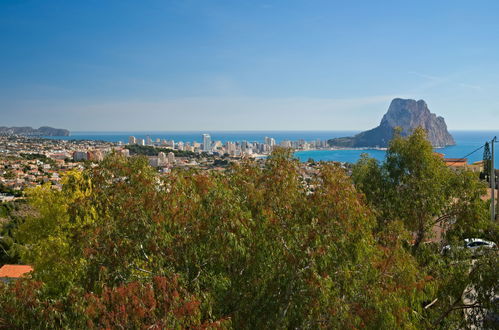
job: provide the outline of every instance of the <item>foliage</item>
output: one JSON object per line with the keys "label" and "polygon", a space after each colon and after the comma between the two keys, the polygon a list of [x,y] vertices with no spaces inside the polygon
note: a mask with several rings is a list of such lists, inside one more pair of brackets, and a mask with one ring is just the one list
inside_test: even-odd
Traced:
{"label": "foliage", "polygon": [[28,160],[39,160],[47,164],[54,165],[56,164],[54,160],[50,158],[43,154],[33,153],[28,153],[30,154],[25,153],[21,153],[20,156],[25,159]]}
{"label": "foliage", "polygon": [[490,179],[492,160],[492,156],[491,154],[489,142],[486,142],[484,146],[483,161],[483,179],[488,182]]}
{"label": "foliage", "polygon": [[378,225],[382,228],[388,221],[401,220],[409,231],[413,232],[415,236],[414,248],[418,248],[425,239],[431,238],[434,225],[439,224],[448,227],[451,223],[458,222],[450,233],[460,238],[464,238],[483,230],[487,217],[485,203],[479,198],[485,194],[485,186],[477,180],[474,174],[466,171],[455,171],[447,167],[426,139],[426,132],[422,129],[416,129],[412,135],[406,138],[396,135],[392,141],[387,152],[386,161],[380,165],[376,160],[363,157],[356,165],[353,172],[353,178],[356,185],[366,196],[371,206],[377,211]]}
{"label": "foliage", "polygon": [[37,187],[29,191],[29,201],[37,213],[29,217],[20,225],[16,238],[23,242],[29,243],[20,247],[20,252],[23,262],[31,265],[36,269],[35,278],[45,283],[52,293],[64,293],[68,291],[74,281],[82,275],[82,270],[85,266],[86,262],[82,254],[82,250],[84,242],[81,235],[85,229],[89,227],[94,220],[95,214],[93,207],[86,202],[91,193],[91,182],[82,173],[74,171],[69,173],[63,181],[64,189],[60,191],[51,188],[49,184]]}
{"label": "foliage", "polygon": [[156,156],[160,152],[168,153],[173,152],[176,157],[191,157],[195,158],[204,157],[208,157],[208,154],[204,152],[200,154],[190,151],[185,151],[173,149],[163,148],[151,146],[131,145],[127,145],[127,149],[129,150],[131,155],[135,155]]}
{"label": "foliage", "polygon": [[[3,175],[4,178],[9,180],[17,178],[16,177],[16,176],[11,170],[7,170]],[[3,189],[5,189],[4,187]],[[2,186],[3,188],[3,185]]]}
{"label": "foliage", "polygon": [[30,280],[20,280],[10,285],[0,284],[0,303],[3,307],[0,311],[0,328],[10,329],[15,328],[43,329],[64,328],[108,329],[113,328],[140,329],[225,328],[230,325],[230,320],[222,320],[211,323],[200,323],[199,301],[180,287],[175,279],[169,280],[163,277],[154,277],[149,284],[133,282],[114,288],[105,287],[101,294],[90,293],[86,294],[73,290],[66,296],[50,300],[44,299],[43,283]]}
{"label": "foliage", "polygon": [[[0,184],[0,194],[5,194],[9,196],[20,197],[23,195],[22,191],[18,190],[15,190],[1,183]],[[6,175],[5,178],[7,179]]]}
{"label": "foliage", "polygon": [[21,260],[17,249],[16,248],[16,240],[14,237],[14,232],[30,212],[30,207],[24,201],[20,200],[20,201],[0,203],[0,266],[4,264],[16,264]]}
{"label": "foliage", "polygon": [[463,299],[463,294],[471,288],[476,292],[487,293],[487,299],[481,297],[483,303],[498,291],[498,282],[490,277],[491,264],[497,265],[497,256],[495,252],[481,257],[480,262],[472,262],[470,253],[464,249],[458,250],[450,256],[443,257],[441,253],[442,245],[430,242],[436,228],[444,228],[443,239],[454,246],[461,245],[464,238],[477,237],[497,240],[498,226],[488,220],[488,206],[481,198],[485,193],[485,185],[470,171],[453,171],[446,166],[427,140],[423,129],[417,129],[411,136],[404,138],[397,135],[390,143],[385,162],[381,164],[365,156],[354,166],[353,179],[358,189],[365,193],[366,198],[377,216],[377,230],[382,233],[393,223],[403,224],[404,230],[415,239],[407,247],[417,261],[419,272],[431,279],[425,287],[426,294],[431,298],[422,313],[424,327],[439,326],[443,328],[462,327],[464,323],[478,322],[478,318],[463,317],[473,309],[480,310],[480,306],[470,306]]}
{"label": "foliage", "polygon": [[[454,271],[449,266],[457,260],[440,256],[437,247],[421,244],[417,254],[411,247],[411,235],[410,210],[382,209],[377,205],[395,194],[382,197],[364,190],[368,187],[377,187],[378,191],[391,193],[388,181],[381,175],[387,171],[371,160],[363,159],[353,176],[364,195],[360,193],[341,167],[320,162],[309,180],[303,179],[301,166],[290,150],[278,148],[262,165],[249,159],[232,166],[224,173],[177,170],[162,177],[149,166],[146,158],[112,154],[96,167],[66,174],[61,192],[45,186],[29,191],[29,203],[37,210],[20,225],[15,236],[19,241],[22,261],[34,266],[32,277],[0,288],[0,303],[10,306],[0,317],[7,326],[29,328],[46,327],[144,327],[325,328],[424,328],[434,326],[453,326],[464,320],[459,314],[451,312],[441,317],[469,284],[466,259]],[[402,142],[392,153],[392,167],[403,162],[406,149]],[[474,205],[474,195],[450,194]],[[437,308],[424,308],[436,297],[447,302],[436,304]],[[419,183],[401,174],[404,182],[420,189]],[[463,279],[455,286],[451,282],[459,270]],[[462,202],[463,208],[472,215],[477,209]],[[464,235],[466,220],[461,225],[454,235]],[[456,181],[468,186],[470,177]],[[422,192],[441,192],[436,186],[426,190]],[[449,280],[443,277],[445,269],[452,273]],[[438,197],[434,205],[447,205]],[[367,176],[367,169],[381,173]],[[409,150],[418,154],[420,148]]]}

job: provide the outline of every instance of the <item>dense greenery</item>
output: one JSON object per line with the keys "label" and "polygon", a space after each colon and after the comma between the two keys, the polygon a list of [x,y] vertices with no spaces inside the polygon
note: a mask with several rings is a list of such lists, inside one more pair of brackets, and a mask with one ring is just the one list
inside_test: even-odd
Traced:
{"label": "dense greenery", "polygon": [[22,191],[18,190],[15,190],[1,183],[0,184],[0,194],[5,194],[9,196],[19,197],[23,195]]}
{"label": "dense greenery", "polygon": [[487,181],[489,182],[490,181],[492,164],[491,163],[492,157],[490,149],[489,142],[486,142],[484,147],[483,160],[483,167],[482,178]]}
{"label": "dense greenery", "polygon": [[172,151],[176,157],[192,157],[196,158],[203,157],[208,157],[208,154],[203,152],[201,154],[190,151],[184,151],[173,149],[164,148],[151,146],[142,146],[137,144],[135,145],[129,145],[126,147],[130,152],[131,156],[132,155],[157,156],[159,152],[163,152],[167,154]]}
{"label": "dense greenery", "polygon": [[408,138],[397,137],[392,140],[384,163],[380,164],[374,159],[370,159],[364,155],[354,168],[353,177],[356,187],[365,194],[370,205],[376,211],[378,228],[384,228],[388,222],[401,221],[409,231],[414,232],[414,248],[417,249],[422,242],[431,235],[432,230],[436,224],[453,229],[447,232],[448,240],[459,239],[467,237],[483,236],[485,230],[490,224],[486,202],[482,201],[480,197],[486,195],[485,185],[479,181],[474,173],[466,171],[455,171],[445,165],[427,141],[424,129],[418,129]]}
{"label": "dense greenery", "polygon": [[16,241],[14,237],[14,231],[23,221],[27,217],[29,208],[24,201],[17,201],[15,202],[0,202],[0,265],[7,264],[14,264],[20,261],[19,255],[15,245]]}
{"label": "dense greenery", "polygon": [[354,166],[353,179],[357,188],[365,194],[367,201],[376,215],[378,231],[397,222],[412,234],[413,241],[410,248],[420,271],[426,273],[434,279],[432,288],[436,303],[432,308],[438,324],[447,327],[453,327],[462,322],[461,315],[457,311],[471,309],[477,319],[483,309],[463,303],[462,295],[470,288],[474,288],[472,300],[478,305],[495,311],[496,315],[498,306],[492,306],[492,302],[499,289],[497,271],[499,265],[496,251],[478,261],[470,264],[468,251],[461,251],[456,255],[457,259],[441,258],[438,254],[438,247],[433,244],[420,244],[440,234],[444,241],[453,245],[462,245],[463,239],[475,237],[498,241],[498,224],[490,222],[488,213],[490,202],[482,201],[481,196],[486,195],[485,185],[470,171],[456,171],[446,166],[428,143],[423,129],[417,129],[411,136],[404,138],[397,136],[392,140],[384,163],[380,164],[375,160],[365,156]]}
{"label": "dense greenery", "polygon": [[[364,157],[354,169],[355,186],[342,168],[322,162],[310,180],[304,181],[299,163],[288,150],[277,149],[262,167],[251,160],[231,167],[226,173],[187,171],[175,171],[167,176],[159,176],[142,157],[125,158],[119,155],[110,155],[97,167],[66,174],[61,192],[44,185],[29,192],[29,202],[36,212],[25,217],[15,233],[22,261],[35,267],[31,278],[0,286],[0,317],[0,325],[7,327],[41,328],[66,327],[182,328],[187,327],[257,328],[336,328],[409,329],[462,327],[477,320],[481,313],[464,314],[461,310],[490,309],[490,294],[497,291],[497,254],[487,254],[473,262],[466,250],[444,258],[437,244],[424,244],[431,222],[449,213],[455,219],[448,239],[457,240],[470,234],[495,236],[497,229],[482,220],[488,207],[480,199],[482,185],[468,172],[448,172],[433,154],[421,131],[411,137],[394,139],[384,166]],[[461,297],[465,290],[472,292],[478,308],[466,307]]]}
{"label": "dense greenery", "polygon": [[52,159],[43,154],[31,153],[21,153],[20,156],[25,159],[30,160],[39,160],[47,164],[55,165],[55,161]]}

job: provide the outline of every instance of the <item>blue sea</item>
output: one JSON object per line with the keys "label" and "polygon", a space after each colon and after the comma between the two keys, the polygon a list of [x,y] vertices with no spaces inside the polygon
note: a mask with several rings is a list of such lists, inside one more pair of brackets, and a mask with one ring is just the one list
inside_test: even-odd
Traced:
{"label": "blue sea", "polygon": [[[263,142],[266,136],[274,138],[278,142],[285,140],[300,140],[311,141],[319,139],[326,140],[331,138],[355,135],[359,131],[210,131],[152,132],[74,132],[68,137],[51,137],[56,139],[73,140],[96,140],[127,143],[129,135],[143,140],[149,135],[154,142],[157,138],[170,140],[187,142],[202,141],[201,134],[206,133],[211,135],[212,141],[219,140],[223,142],[234,141]],[[483,156],[483,148],[473,153],[472,152],[484,145],[486,141],[490,141],[495,136],[499,136],[499,129],[495,131],[451,131],[457,145],[438,149],[437,151],[444,154],[446,158],[462,158],[466,156],[470,163],[481,160]],[[385,151],[379,150],[312,150],[310,151],[298,151],[295,155],[302,161],[306,161],[310,158],[319,161],[357,162],[363,152],[381,161],[385,156]],[[499,156],[496,156],[495,162],[499,165]],[[499,144],[495,144],[498,149]]]}

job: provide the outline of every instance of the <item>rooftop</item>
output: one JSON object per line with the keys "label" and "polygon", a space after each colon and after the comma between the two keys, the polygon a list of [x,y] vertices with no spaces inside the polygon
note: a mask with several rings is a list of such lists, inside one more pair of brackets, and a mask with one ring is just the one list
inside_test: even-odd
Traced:
{"label": "rooftop", "polygon": [[18,278],[34,270],[32,267],[28,265],[10,265],[6,264],[0,268],[0,278]]}

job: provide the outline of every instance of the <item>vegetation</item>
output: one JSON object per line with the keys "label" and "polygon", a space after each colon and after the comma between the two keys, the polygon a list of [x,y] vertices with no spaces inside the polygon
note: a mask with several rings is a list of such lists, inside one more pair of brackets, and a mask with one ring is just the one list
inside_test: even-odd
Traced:
{"label": "vegetation", "polygon": [[97,167],[66,174],[61,192],[44,186],[29,191],[29,203],[37,212],[26,216],[14,233],[22,261],[35,267],[32,277],[0,287],[0,317],[0,325],[9,328],[110,328],[340,328],[406,329],[462,327],[478,321],[480,313],[463,314],[463,310],[476,310],[465,305],[461,297],[464,291],[472,291],[477,309],[490,308],[490,292],[497,292],[497,256],[489,253],[472,263],[465,251],[449,257],[441,256],[439,246],[423,243],[429,235],[430,223],[436,219],[450,223],[445,214],[455,219],[448,239],[458,240],[469,234],[496,235],[497,229],[482,221],[487,207],[480,199],[482,185],[467,172],[450,172],[433,156],[422,132],[417,131],[412,137],[394,139],[384,165],[363,157],[354,170],[355,187],[342,168],[326,163],[317,164],[317,173],[307,183],[302,178],[299,164],[288,149],[277,149],[262,167],[250,160],[232,167],[224,173],[177,170],[167,176],[159,176],[142,157],[126,158],[113,153]]}
{"label": "vegetation", "polygon": [[[367,201],[377,218],[377,230],[383,231],[388,227],[395,224],[403,227],[407,233],[411,233],[413,240],[410,246],[411,253],[417,262],[419,271],[428,274],[432,279],[430,286],[435,303],[427,312],[430,317],[435,319],[434,324],[446,328],[461,325],[463,313],[455,312],[468,309],[482,311],[485,307],[496,312],[498,307],[491,304],[498,291],[499,280],[494,269],[499,267],[497,252],[490,254],[478,262],[470,263],[468,251],[461,251],[453,258],[441,258],[438,250],[442,247],[435,244],[422,244],[425,240],[433,238],[437,234],[443,235],[444,242],[454,245],[462,245],[463,239],[477,237],[498,241],[498,224],[490,222],[488,212],[490,203],[482,201],[481,197],[486,194],[485,185],[471,171],[455,171],[445,166],[426,139],[424,129],[417,129],[411,136],[404,138],[397,136],[392,140],[387,154],[386,161],[382,164],[365,156],[354,166],[353,179],[357,188],[365,194]],[[461,296],[471,288],[474,304],[465,304]],[[473,316],[478,318],[479,312],[473,311]]]}
{"label": "vegetation", "polygon": [[172,151],[176,157],[193,157],[197,158],[204,157],[209,157],[209,155],[204,152],[200,154],[190,151],[183,151],[174,149],[162,148],[151,146],[132,145],[128,145],[126,148],[129,150],[131,155],[157,156],[159,152],[163,152],[167,154]]}
{"label": "vegetation", "polygon": [[483,160],[483,171],[481,174],[481,178],[488,182],[490,182],[491,170],[492,164],[492,154],[491,154],[489,142],[486,142],[484,147]]}
{"label": "vegetation", "polygon": [[[15,190],[1,183],[0,184],[0,194],[4,194],[9,196],[20,197],[23,195],[22,191],[18,190]],[[3,176],[7,178],[9,177],[5,176]]]}
{"label": "vegetation", "polygon": [[486,194],[485,186],[472,172],[464,171],[455,171],[445,165],[427,141],[425,131],[419,128],[408,139],[397,136],[392,140],[384,163],[380,164],[375,160],[364,156],[355,167],[353,173],[353,179],[356,187],[365,194],[371,207],[376,210],[378,227],[383,228],[391,221],[401,221],[407,229],[414,234],[414,249],[418,248],[423,241],[431,236],[434,226],[438,224],[446,228],[452,227],[448,239],[471,237],[483,234],[485,229],[489,224],[486,203],[479,198]]}
{"label": "vegetation", "polygon": [[17,201],[15,202],[8,202],[0,203],[0,265],[7,264],[15,264],[20,261],[20,257],[16,248],[17,241],[14,237],[14,232],[30,212],[29,206],[23,201]]}
{"label": "vegetation", "polygon": [[21,153],[20,156],[25,159],[28,160],[39,160],[47,164],[55,165],[55,161],[52,159],[43,154],[33,154]]}

